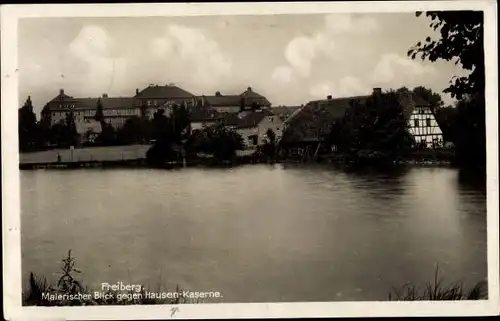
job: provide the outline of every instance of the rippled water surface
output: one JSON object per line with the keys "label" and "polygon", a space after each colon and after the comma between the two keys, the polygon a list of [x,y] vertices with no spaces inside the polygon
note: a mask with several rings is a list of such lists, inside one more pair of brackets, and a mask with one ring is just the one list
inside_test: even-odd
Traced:
{"label": "rippled water surface", "polygon": [[84,284],[98,288],[102,282],[141,283],[155,289],[161,282],[169,290],[176,285],[196,291],[220,291],[225,302],[300,301],[386,300],[392,287],[409,282],[422,283],[432,279],[435,267],[439,262],[445,281],[464,281],[466,286],[486,278],[486,202],[484,190],[460,182],[458,170],[443,168],[415,168],[383,173],[339,171],[327,166],[251,165],[231,169],[133,170],[101,170],[21,171],[22,266],[24,282],[31,271],[55,281],[60,261],[71,247]]}

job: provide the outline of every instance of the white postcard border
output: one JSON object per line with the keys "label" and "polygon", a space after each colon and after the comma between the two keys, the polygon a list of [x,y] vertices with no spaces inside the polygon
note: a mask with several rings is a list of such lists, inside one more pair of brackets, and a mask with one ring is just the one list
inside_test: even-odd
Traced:
{"label": "white postcard border", "polygon": [[[31,320],[42,319],[127,319],[190,318],[194,319],[215,318],[255,318],[322,317],[425,316],[459,316],[494,315],[499,313],[499,254],[498,161],[498,137],[497,10],[495,1],[402,1],[398,2],[382,1],[371,2],[290,3],[142,4],[119,4],[5,5],[1,7],[1,50],[2,94],[1,98],[2,158],[2,192],[4,310],[5,316],[13,320],[22,318]],[[18,85],[17,44],[17,23],[19,18],[54,17],[131,17],[154,16],[235,15],[246,15],[381,12],[407,12],[437,10],[457,10],[462,9],[484,10],[487,120],[486,124],[487,138],[487,209],[488,285],[489,299],[481,301],[431,302],[330,302],[308,303],[273,303],[209,304],[150,306],[47,307],[21,307],[21,265],[19,171],[18,137],[17,130]]]}

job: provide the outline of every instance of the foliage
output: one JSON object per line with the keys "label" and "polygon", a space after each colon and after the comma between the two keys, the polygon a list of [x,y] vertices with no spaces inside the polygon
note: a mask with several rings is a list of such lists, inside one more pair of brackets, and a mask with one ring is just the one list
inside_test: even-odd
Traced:
{"label": "foliage", "polygon": [[[463,166],[485,171],[486,159],[485,111],[485,76],[484,53],[484,13],[480,11],[433,11],[424,13],[426,17],[431,18],[430,27],[435,30],[439,29],[440,38],[432,40],[430,36],[426,38],[425,43],[419,42],[407,52],[414,60],[418,55],[423,59],[427,59],[433,62],[439,60],[452,61],[471,73],[467,76],[459,77],[453,77],[448,88],[444,92],[459,100],[455,119],[454,142],[457,150],[456,154],[458,163]],[[417,17],[421,15],[421,11],[416,13]]]}
{"label": "foliage", "polygon": [[414,88],[413,88],[412,92],[417,95],[421,97],[426,101],[430,103],[431,107],[432,110],[435,111],[443,107],[444,103],[440,94],[434,92],[430,89],[426,88],[422,86],[418,86]]}
{"label": "foliage", "polygon": [[127,119],[123,127],[120,128],[117,132],[117,139],[119,143],[124,144],[132,144],[136,143],[143,144],[149,141],[150,134],[149,129],[149,124],[147,120],[143,118],[137,116],[133,116]]}
{"label": "foliage", "polygon": [[[484,91],[485,78],[484,55],[483,45],[484,39],[484,15],[482,11],[432,11],[424,13],[430,20],[430,27],[434,30],[439,29],[440,36],[438,40],[427,37],[424,43],[420,41],[408,51],[408,55],[414,60],[419,55],[423,60],[427,59],[433,62],[439,60],[451,61],[462,66],[466,70],[471,71],[470,75],[463,77],[454,77],[449,87],[443,91],[451,94],[453,98],[461,99],[465,96],[470,95],[475,95]],[[416,17],[422,16],[422,12],[417,12]]]}
{"label": "foliage", "polygon": [[79,140],[79,135],[76,128],[75,118],[74,114],[72,110],[66,113],[64,132],[64,140],[68,147],[69,146],[75,146],[78,144]]}
{"label": "foliage", "polygon": [[103,107],[100,97],[97,101],[96,108],[96,112],[94,118],[94,119],[102,124],[104,121],[104,116]]}
{"label": "foliage", "polygon": [[[142,286],[138,297],[129,299],[125,297],[122,299],[118,299],[118,294],[132,294],[135,292],[104,291],[111,296],[108,298],[95,298],[92,294],[90,299],[62,299],[58,298],[53,300],[43,296],[42,294],[56,295],[71,295],[76,296],[79,294],[90,294],[94,293],[75,278],[74,273],[82,274],[82,272],[75,268],[75,260],[71,254],[71,250],[69,250],[67,257],[62,260],[61,275],[55,285],[50,284],[45,277],[37,277],[34,273],[30,273],[29,283],[28,288],[23,291],[22,300],[23,305],[32,306],[75,306],[82,305],[123,305],[146,304],[173,304],[200,303],[199,299],[191,299],[179,296],[175,298],[155,299],[145,297],[145,292],[150,290]],[[160,282],[155,292],[160,293],[162,289],[162,285]],[[183,290],[176,286],[176,292],[180,294]]]}
{"label": "foliage", "polygon": [[437,265],[433,282],[429,282],[423,286],[423,288],[415,286],[416,285],[410,283],[406,284],[400,288],[394,288],[393,292],[389,293],[389,300],[404,301],[410,301],[423,300],[427,301],[446,300],[479,300],[487,298],[487,284],[483,281],[476,284],[473,288],[468,291],[464,288],[463,284],[459,282],[447,285],[443,285],[443,279],[439,277],[439,268]]}
{"label": "foliage", "polygon": [[222,124],[216,124],[194,132],[187,142],[186,145],[188,152],[192,154],[199,153],[212,154],[217,160],[230,160],[235,157],[237,150],[243,150],[245,147],[243,138],[235,131],[226,127]]}
{"label": "foliage", "polygon": [[162,165],[166,162],[176,160],[180,160],[184,155],[184,144],[190,133],[190,120],[188,111],[185,105],[183,103],[181,106],[175,105],[172,106],[172,112],[170,118],[165,115],[165,111],[162,109],[158,109],[155,113],[151,122],[152,134],[151,136],[155,141],[154,145],[148,151],[146,157],[149,163],[153,165]]}
{"label": "foliage", "polygon": [[365,103],[353,100],[349,109],[343,119],[333,124],[328,141],[332,144],[336,146],[338,151],[349,154],[356,157],[373,154],[378,157],[394,159],[404,155],[409,152],[414,142],[408,130],[407,118],[403,107],[399,102],[397,92],[390,92],[379,95],[373,95],[367,99]]}
{"label": "foliage", "polygon": [[455,117],[456,121],[455,125],[457,129],[455,132],[455,142],[457,159],[462,166],[485,170],[486,160],[486,143],[485,114],[484,101],[481,97],[475,96],[469,99],[463,99],[457,103],[456,107],[457,111]]}
{"label": "foliage", "polygon": [[446,142],[455,142],[457,133],[457,126],[456,122],[457,118],[457,108],[450,106],[446,106],[435,110],[434,115],[435,113],[436,120],[440,127],[443,133],[443,140]]}
{"label": "foliage", "polygon": [[102,120],[101,125],[101,133],[97,136],[96,140],[96,144],[100,146],[109,146],[116,145],[117,141],[117,133],[113,126],[109,124]]}
{"label": "foliage", "polygon": [[35,149],[40,142],[40,129],[37,123],[36,115],[34,113],[31,99],[29,96],[23,106],[18,111],[18,125],[19,143],[19,147],[20,151],[27,151]]}
{"label": "foliage", "polygon": [[276,135],[273,130],[269,128],[266,132],[266,138],[265,143],[261,146],[258,147],[258,153],[261,154],[269,159],[274,160],[275,160],[277,155],[277,151],[278,143],[277,145]]}

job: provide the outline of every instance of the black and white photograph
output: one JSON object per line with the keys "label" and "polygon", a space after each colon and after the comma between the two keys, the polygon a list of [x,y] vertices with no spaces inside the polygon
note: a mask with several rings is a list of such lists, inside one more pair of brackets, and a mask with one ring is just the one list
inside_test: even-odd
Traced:
{"label": "black and white photograph", "polygon": [[7,316],[61,316],[67,319],[163,317],[167,318],[466,315],[498,313],[498,178],[497,9],[494,1],[385,2],[152,4],[50,5],[2,5],[2,176],[5,309]]}

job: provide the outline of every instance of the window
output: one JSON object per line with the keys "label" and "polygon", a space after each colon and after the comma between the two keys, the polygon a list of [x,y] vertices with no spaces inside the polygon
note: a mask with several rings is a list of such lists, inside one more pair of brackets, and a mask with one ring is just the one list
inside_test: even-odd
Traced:
{"label": "window", "polygon": [[414,119],[414,127],[419,127],[419,120],[418,119]]}
{"label": "window", "polygon": [[251,135],[247,137],[249,138],[248,139],[250,143],[250,144],[255,145],[259,144],[258,143],[258,136],[256,135]]}
{"label": "window", "polygon": [[426,125],[427,127],[431,127],[431,118],[427,118],[426,121]]}

